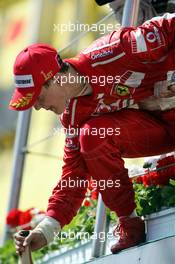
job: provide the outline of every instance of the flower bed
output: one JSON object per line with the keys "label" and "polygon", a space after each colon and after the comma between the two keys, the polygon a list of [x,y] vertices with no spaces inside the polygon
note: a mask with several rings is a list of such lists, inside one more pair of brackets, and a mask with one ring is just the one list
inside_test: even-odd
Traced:
{"label": "flower bed", "polygon": [[138,215],[143,216],[145,221],[147,230],[146,239],[148,241],[161,239],[170,236],[175,235],[175,160],[174,155],[163,158],[157,161],[157,165],[152,169],[150,169],[152,164],[147,163],[145,167],[147,167],[146,174],[140,176],[134,179],[133,182],[135,193],[136,204],[137,206],[136,210]]}
{"label": "flower bed", "polygon": [[172,155],[157,161],[157,166],[152,170],[148,169],[152,164],[146,164],[147,169],[145,174],[133,179],[133,184],[135,192],[135,198],[137,207],[136,209],[138,216],[144,216],[161,210],[161,208],[167,208],[175,206],[175,157]]}

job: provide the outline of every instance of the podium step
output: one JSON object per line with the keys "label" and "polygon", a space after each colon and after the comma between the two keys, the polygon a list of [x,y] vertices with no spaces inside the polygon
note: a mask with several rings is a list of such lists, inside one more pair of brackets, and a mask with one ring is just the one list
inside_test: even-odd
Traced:
{"label": "podium step", "polygon": [[126,263],[133,264],[157,264],[155,263],[164,264],[174,264],[175,262],[175,236],[170,236],[172,237],[169,237],[154,241],[151,241],[147,243],[121,251],[120,253],[114,255],[110,255],[102,257],[86,262],[84,263],[95,264],[122,264]]}

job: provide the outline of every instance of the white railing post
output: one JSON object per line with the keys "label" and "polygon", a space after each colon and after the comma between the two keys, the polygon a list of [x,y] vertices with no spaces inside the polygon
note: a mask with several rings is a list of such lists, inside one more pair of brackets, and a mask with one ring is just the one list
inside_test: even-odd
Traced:
{"label": "white railing post", "polygon": [[[103,231],[103,235],[106,231],[106,209],[104,204],[102,198],[101,194],[99,194],[98,199],[97,210],[95,228],[94,226],[95,239],[93,239],[92,244],[92,255],[91,253],[92,258],[96,258],[100,256],[105,254],[105,247],[106,237],[104,242],[104,236],[101,237],[100,235]],[[96,237],[97,235],[97,239]]]}
{"label": "white railing post", "polygon": [[129,26],[135,26],[137,22],[138,18],[138,14],[139,10],[140,0],[126,0],[125,3],[123,11],[122,23],[122,27]]}

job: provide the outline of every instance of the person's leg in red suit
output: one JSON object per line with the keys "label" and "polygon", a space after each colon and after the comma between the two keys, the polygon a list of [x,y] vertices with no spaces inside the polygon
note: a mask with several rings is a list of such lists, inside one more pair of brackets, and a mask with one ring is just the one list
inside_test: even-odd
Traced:
{"label": "person's leg in red suit", "polygon": [[[167,125],[151,113],[133,109],[126,109],[115,113],[103,115],[99,117],[95,117],[88,121],[81,129],[80,142],[81,148],[81,152],[84,158],[89,172],[95,180],[99,182],[103,180],[105,181],[105,189],[103,190],[98,186],[104,202],[110,209],[116,212],[120,220],[120,240],[111,251],[116,254],[119,250],[138,244],[144,240],[144,231],[143,222],[137,217],[133,218],[129,218],[135,208],[134,195],[133,188],[128,176],[128,172],[124,165],[124,160],[120,157],[132,158],[156,155],[172,151],[175,149],[175,140],[170,135],[169,130]],[[120,135],[116,135],[117,128],[120,128]],[[124,233],[122,228],[126,229]],[[105,136],[102,132],[105,131]],[[107,136],[107,131],[110,132]],[[117,185],[119,181],[120,186]],[[112,182],[113,184],[107,184]],[[111,132],[113,129],[114,133]]]}

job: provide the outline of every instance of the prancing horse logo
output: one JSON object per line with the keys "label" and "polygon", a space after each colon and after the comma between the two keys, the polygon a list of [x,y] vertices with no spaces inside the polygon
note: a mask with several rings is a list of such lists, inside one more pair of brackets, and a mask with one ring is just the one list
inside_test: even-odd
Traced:
{"label": "prancing horse logo", "polygon": [[117,85],[115,88],[116,93],[121,96],[125,96],[130,94],[129,88],[126,86],[121,85]]}

